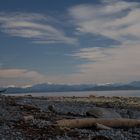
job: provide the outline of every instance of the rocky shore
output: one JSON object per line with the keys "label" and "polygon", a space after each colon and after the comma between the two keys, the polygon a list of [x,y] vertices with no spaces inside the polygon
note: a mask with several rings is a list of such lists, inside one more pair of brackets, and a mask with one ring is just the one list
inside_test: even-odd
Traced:
{"label": "rocky shore", "polygon": [[102,119],[130,119],[140,120],[140,98],[136,97],[130,97],[126,98],[122,97],[97,97],[92,95],[88,97],[74,97],[76,96],[70,97],[33,97],[29,95],[21,97],[17,96],[7,96],[1,95],[0,98],[0,139],[5,140],[140,140],[140,126],[138,125],[131,127],[108,127],[98,123],[94,126],[77,128],[61,127],[57,125],[57,121],[66,119],[69,120],[89,118]]}

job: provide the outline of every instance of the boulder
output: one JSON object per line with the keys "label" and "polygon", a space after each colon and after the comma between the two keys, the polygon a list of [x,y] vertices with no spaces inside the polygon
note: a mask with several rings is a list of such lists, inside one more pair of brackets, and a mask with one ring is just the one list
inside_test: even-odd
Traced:
{"label": "boulder", "polygon": [[104,108],[96,107],[92,109],[87,111],[86,114],[87,116],[91,116],[95,118],[121,118],[120,114],[118,113],[114,110],[110,108]]}

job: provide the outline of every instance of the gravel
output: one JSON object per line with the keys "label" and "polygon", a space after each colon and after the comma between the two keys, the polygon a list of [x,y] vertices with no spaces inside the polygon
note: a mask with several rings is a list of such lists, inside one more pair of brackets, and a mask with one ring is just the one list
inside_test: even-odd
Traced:
{"label": "gravel", "polygon": [[[96,107],[103,107],[107,108],[108,107],[112,109],[118,113],[123,118],[140,119],[140,107],[135,105],[139,103],[139,98],[130,98],[131,105],[128,98],[126,103],[123,98],[103,98],[99,97],[89,98],[71,98],[63,97],[59,98],[59,97],[52,98],[52,97],[48,98],[22,97],[12,97],[0,96],[0,140],[28,140],[32,139],[37,140],[41,139],[46,140],[92,140],[97,136],[103,137],[109,140],[140,140],[140,128],[127,128],[121,129],[101,130],[95,130],[94,128],[88,129],[62,129],[52,126],[53,122],[60,119],[65,118],[72,118],[77,117],[75,118],[87,117],[86,114],[87,111]],[[23,122],[23,116],[27,116],[25,115],[30,115],[34,116],[34,119],[28,122]],[[116,106],[116,100],[123,103]],[[34,108],[30,109],[29,106],[33,106]],[[33,110],[35,108],[39,108],[39,110]],[[129,106],[126,105],[128,101],[129,102]],[[109,106],[106,105],[109,104]]]}

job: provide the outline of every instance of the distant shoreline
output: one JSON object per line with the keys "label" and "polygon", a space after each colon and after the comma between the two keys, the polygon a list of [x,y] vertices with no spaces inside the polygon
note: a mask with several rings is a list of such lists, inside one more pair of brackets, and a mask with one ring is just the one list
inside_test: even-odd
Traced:
{"label": "distant shoreline", "polygon": [[69,97],[71,96],[84,97],[92,95],[95,96],[100,96],[111,97],[115,96],[122,97],[140,97],[140,90],[122,90],[118,91],[84,91],[68,92],[44,92],[28,93],[6,93],[3,95],[10,96],[23,96],[28,95],[35,96],[39,97],[37,96],[46,96],[44,97],[49,96],[69,96]]}

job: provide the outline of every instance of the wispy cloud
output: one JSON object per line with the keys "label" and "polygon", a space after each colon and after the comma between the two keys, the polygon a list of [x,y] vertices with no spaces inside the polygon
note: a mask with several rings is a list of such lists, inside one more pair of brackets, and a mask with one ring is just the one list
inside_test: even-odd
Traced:
{"label": "wispy cloud", "polygon": [[[78,41],[74,38],[67,36],[64,31],[61,30],[56,27],[52,26],[53,23],[50,23],[50,18],[47,16],[42,14],[30,13],[21,13],[17,12],[13,13],[2,13],[1,11],[0,16],[0,27],[1,31],[10,35],[20,37],[27,38],[31,39],[34,43],[59,43],[74,44]],[[53,21],[52,19],[51,22]]]}
{"label": "wispy cloud", "polygon": [[111,48],[94,47],[90,48],[84,48],[80,49],[80,51],[72,55],[72,56],[77,57],[82,59],[86,59],[90,61],[91,62],[98,62],[104,60],[108,55],[112,55],[107,51]]}
{"label": "wispy cloud", "polygon": [[116,0],[112,1],[106,0],[102,0],[100,4],[89,5],[85,4],[75,6],[69,9],[69,13],[72,18],[73,18],[74,24],[78,27],[76,28],[77,32],[86,33],[97,34],[105,36],[116,40],[123,41],[130,36],[131,36],[129,39],[135,38],[140,38],[140,4],[135,2],[128,2]]}
{"label": "wispy cloud", "polygon": [[140,68],[140,46],[139,48],[140,40],[140,2],[131,2],[112,0],[113,1],[107,0],[102,0],[100,4],[90,5],[84,4],[75,6],[69,9],[68,11],[70,15],[73,19],[73,22],[79,35],[82,34],[87,34],[104,36],[118,41],[121,43],[117,45],[112,45],[112,47],[105,47],[101,48],[97,46],[92,48],[86,48],[82,49],[72,55],[79,58],[88,60],[88,62],[84,64],[79,65],[79,74],[73,74],[66,77],[67,80],[74,82],[83,82],[81,81],[88,82],[124,82],[134,80],[139,80],[140,78],[139,74]]}
{"label": "wispy cloud", "polygon": [[89,62],[85,64],[79,65],[79,74],[76,75],[76,74],[70,76],[72,79],[72,77],[76,79],[77,79],[78,82],[82,81],[89,82],[95,81],[96,82],[125,82],[133,80],[139,80],[140,78],[139,74],[140,68],[139,55],[140,57],[140,48],[138,44],[136,44],[132,46],[129,44],[123,44],[120,46],[118,46],[114,48],[103,48],[105,49],[98,48],[94,49],[88,48],[85,50],[75,54],[76,57],[81,58],[88,59]]}

